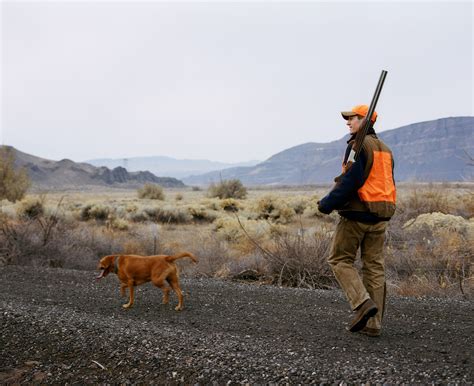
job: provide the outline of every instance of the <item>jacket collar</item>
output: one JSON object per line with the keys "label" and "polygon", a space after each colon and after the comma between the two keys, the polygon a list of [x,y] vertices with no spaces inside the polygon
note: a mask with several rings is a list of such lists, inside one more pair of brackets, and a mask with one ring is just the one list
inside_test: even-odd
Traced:
{"label": "jacket collar", "polygon": [[[366,135],[374,135],[376,138],[377,136],[373,127],[374,126],[370,126],[368,130]],[[351,135],[351,136],[347,141],[347,143],[349,143],[355,140],[357,133],[355,133]]]}

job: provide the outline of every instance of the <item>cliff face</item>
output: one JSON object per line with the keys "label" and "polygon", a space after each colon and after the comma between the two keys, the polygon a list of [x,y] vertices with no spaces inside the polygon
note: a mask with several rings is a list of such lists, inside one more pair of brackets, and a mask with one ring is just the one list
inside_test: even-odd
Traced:
{"label": "cliff face", "polygon": [[158,177],[149,172],[128,172],[125,168],[117,167],[113,169],[109,169],[105,167],[95,167],[86,163],[77,163],[67,159],[59,161],[53,161],[33,156],[11,148],[15,154],[15,162],[18,167],[26,167],[34,188],[49,189],[82,189],[90,187],[109,187],[132,188],[140,187],[145,183],[151,183],[158,184],[164,187],[181,187],[185,186],[182,181],[168,177]]}
{"label": "cliff face", "polygon": [[[418,123],[379,133],[379,137],[392,149],[395,160],[395,181],[474,181],[474,166],[469,165],[469,157],[474,157],[474,117],[453,117]],[[237,178],[247,185],[300,185],[332,182],[334,177],[340,174],[342,158],[348,136],[329,143],[307,143],[287,149],[254,166],[231,168],[186,178],[182,180],[189,185],[209,184],[224,179]],[[155,183],[165,187],[180,187],[185,186],[182,181],[169,177],[158,177],[149,172],[129,172],[121,166],[111,169],[104,167],[96,167],[86,163],[76,163],[70,160],[52,161],[26,154],[14,149],[16,156],[16,163],[27,168],[34,187],[53,189],[82,189],[89,186],[96,186],[134,188],[147,183]]]}
{"label": "cliff face", "polygon": [[[400,181],[461,181],[472,180],[474,175],[474,168],[468,165],[468,155],[474,156],[474,117],[456,117],[422,122],[377,134],[392,149],[395,159],[395,180]],[[307,143],[283,151],[271,157],[267,160],[253,167],[227,169],[220,171],[183,179],[186,184],[206,184],[220,179],[239,178],[244,184],[252,185],[291,184],[289,185],[324,183],[331,182],[341,171],[342,158],[349,136],[345,136],[339,140],[328,143]]]}
{"label": "cliff face", "polygon": [[178,159],[162,156],[149,156],[145,157],[132,157],[124,159],[112,159],[108,158],[98,159],[93,159],[85,162],[98,167],[104,166],[113,169],[119,166],[125,167],[129,172],[146,170],[157,176],[171,176],[180,179],[192,175],[204,174],[209,172],[234,167],[253,166],[262,161],[252,161],[237,163],[227,163],[198,159]]}
{"label": "cliff face", "polygon": [[400,180],[437,181],[452,181],[473,180],[474,171],[472,166],[467,165],[468,155],[474,156],[474,117],[459,117],[442,119],[414,124],[400,129],[381,133],[381,137],[392,149],[396,162],[396,177]]}

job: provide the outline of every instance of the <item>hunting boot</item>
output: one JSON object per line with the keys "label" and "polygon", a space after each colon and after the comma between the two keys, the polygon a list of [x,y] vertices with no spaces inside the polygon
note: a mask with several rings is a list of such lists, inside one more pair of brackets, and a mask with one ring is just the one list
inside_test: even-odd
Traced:
{"label": "hunting boot", "polygon": [[355,315],[348,328],[352,332],[356,332],[361,330],[366,327],[368,320],[372,317],[377,314],[378,310],[376,305],[371,299],[367,299],[366,301],[355,310]]}
{"label": "hunting boot", "polygon": [[386,292],[386,285],[375,289],[370,287],[366,288],[377,307],[379,311],[376,315],[368,319],[366,326],[361,332],[367,335],[372,336],[380,336],[381,334],[382,321],[384,313],[385,308]]}

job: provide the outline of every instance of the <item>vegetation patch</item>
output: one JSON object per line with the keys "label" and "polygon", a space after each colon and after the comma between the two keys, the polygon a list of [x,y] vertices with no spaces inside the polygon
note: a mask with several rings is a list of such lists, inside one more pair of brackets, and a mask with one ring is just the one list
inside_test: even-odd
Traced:
{"label": "vegetation patch", "polygon": [[224,180],[217,184],[211,184],[208,189],[208,193],[209,197],[217,197],[221,199],[226,199],[230,198],[239,199],[245,199],[247,196],[247,189],[243,185],[241,181],[237,179],[233,179],[229,180]]}
{"label": "vegetation patch", "polygon": [[138,190],[138,197],[141,199],[164,200],[166,198],[165,197],[163,189],[161,186],[154,184],[145,184],[143,187]]}
{"label": "vegetation patch", "polygon": [[[326,260],[332,243],[332,235],[339,217],[336,211],[327,216],[317,212],[317,201],[325,191],[251,190],[245,199],[208,197],[206,192],[189,189],[182,191],[173,190],[157,203],[138,199],[134,191],[123,193],[36,195],[28,195],[19,202],[0,201],[0,264],[40,265],[94,270],[100,256],[115,253],[132,253],[143,254],[174,253],[187,250],[197,255],[201,263],[188,266],[180,261],[184,275],[229,278],[254,277],[260,281],[277,285],[310,288],[328,288],[337,286]],[[425,187],[399,186],[396,213],[388,225],[384,254],[388,287],[393,292],[408,296],[471,296],[474,288],[472,265],[472,240],[474,231],[472,187],[441,186],[437,188],[430,185]]]}

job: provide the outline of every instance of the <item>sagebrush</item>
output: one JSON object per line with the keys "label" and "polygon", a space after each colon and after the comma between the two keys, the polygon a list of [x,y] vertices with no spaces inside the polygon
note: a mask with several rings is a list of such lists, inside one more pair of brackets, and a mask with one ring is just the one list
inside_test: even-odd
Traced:
{"label": "sagebrush", "polygon": [[[188,250],[201,257],[201,262],[196,266],[182,266],[185,274],[194,276],[239,277],[240,271],[253,272],[260,280],[278,285],[314,288],[328,288],[336,285],[326,261],[338,215],[333,212],[329,217],[317,211],[317,200],[325,191],[266,190],[262,189],[248,191],[245,198],[210,198],[206,191],[189,188],[182,191],[171,191],[161,200],[149,201],[137,198],[133,193],[83,194],[79,196],[67,193],[55,196],[28,195],[24,200],[16,203],[0,202],[0,261],[7,264],[45,265],[54,267],[94,269],[98,258],[105,254],[120,253],[157,254]],[[473,187],[466,185],[462,187],[445,185],[400,186],[397,212],[388,225],[385,249],[388,288],[402,295],[471,296],[473,287],[472,258],[472,234],[474,223]]]}

